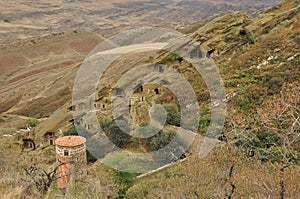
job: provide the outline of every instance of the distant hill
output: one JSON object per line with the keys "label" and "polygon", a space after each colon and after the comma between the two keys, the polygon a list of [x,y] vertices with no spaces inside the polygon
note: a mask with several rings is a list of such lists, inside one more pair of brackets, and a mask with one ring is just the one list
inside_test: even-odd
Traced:
{"label": "distant hill", "polygon": [[91,32],[96,32],[105,36],[109,36],[131,27],[138,27],[142,25],[149,25],[162,26],[172,28],[179,28],[218,13],[230,11],[248,11],[252,14],[256,14],[260,13],[267,8],[279,3],[279,0],[267,0],[269,1],[254,0],[250,2],[245,0],[241,1],[232,0],[228,1],[222,0],[213,1],[203,0],[187,0],[189,1],[167,0],[160,1],[152,0],[144,0],[140,1],[128,0],[124,1],[120,0],[106,1],[93,0],[81,1],[68,1],[64,0],[51,2],[43,0],[38,2],[26,1],[19,0],[13,2],[5,1],[1,2],[0,15],[0,39],[1,43],[6,43],[17,39],[21,39],[49,34],[56,32],[62,32],[73,30],[83,30]]}

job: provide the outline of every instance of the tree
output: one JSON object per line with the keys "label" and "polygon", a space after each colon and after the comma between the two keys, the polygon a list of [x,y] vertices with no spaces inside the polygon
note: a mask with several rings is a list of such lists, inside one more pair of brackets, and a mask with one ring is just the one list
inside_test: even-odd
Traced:
{"label": "tree", "polygon": [[47,192],[52,182],[58,179],[58,168],[62,165],[67,164],[65,163],[60,163],[55,166],[56,167],[49,169],[44,168],[46,167],[39,166],[35,164],[28,166],[24,166],[23,169],[25,173],[25,175],[27,179],[23,179],[24,181],[31,182],[35,185],[39,192],[40,192],[43,194]]}
{"label": "tree", "polygon": [[63,133],[64,136],[67,136],[78,135],[78,133],[76,127],[73,125],[71,128],[64,132]]}
{"label": "tree", "polygon": [[[130,131],[130,129],[126,123],[125,121],[118,121],[118,123],[115,121],[108,120],[104,120],[100,122],[100,124],[104,131],[106,136],[110,139],[109,140],[117,146],[120,147],[125,147],[129,142],[131,138],[130,134],[125,133]],[[122,131],[124,130],[125,132]]]}
{"label": "tree", "polygon": [[166,132],[160,131],[159,133],[152,137],[148,139],[148,143],[153,151],[159,150],[161,148],[165,146],[171,142],[174,138],[176,134],[176,133],[172,131],[168,131]]}
{"label": "tree", "polygon": [[180,111],[179,113],[178,106],[175,104],[169,103],[167,104],[163,104],[163,110],[162,107],[158,106],[155,107],[153,112],[152,115],[157,121],[161,123],[164,122],[165,116],[165,111],[167,114],[166,120],[167,124],[176,126],[180,126],[181,116]]}
{"label": "tree", "polygon": [[167,123],[171,125],[178,126],[180,126],[180,122],[181,118],[180,111],[179,113],[178,106],[175,104],[164,104],[163,106],[166,110],[168,114],[167,115]]}

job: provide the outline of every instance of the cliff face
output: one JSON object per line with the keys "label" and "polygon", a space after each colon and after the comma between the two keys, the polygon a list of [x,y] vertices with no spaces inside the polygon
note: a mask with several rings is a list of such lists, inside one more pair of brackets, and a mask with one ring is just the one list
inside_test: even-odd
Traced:
{"label": "cliff face", "polygon": [[[264,13],[254,18],[245,13],[239,12],[231,13],[215,17],[192,34],[191,37],[202,44],[207,50],[216,50],[215,56],[220,55],[232,54],[235,50],[239,50],[241,54],[246,51],[251,51],[255,50],[254,45],[246,45],[257,43],[261,45],[269,45],[263,42],[265,39],[275,37],[284,34],[286,35],[293,34],[297,35],[299,26],[299,1],[284,1],[283,3],[273,7]],[[276,46],[268,46],[274,50]],[[294,43],[297,47],[296,39]],[[276,44],[280,45],[281,43]]]}

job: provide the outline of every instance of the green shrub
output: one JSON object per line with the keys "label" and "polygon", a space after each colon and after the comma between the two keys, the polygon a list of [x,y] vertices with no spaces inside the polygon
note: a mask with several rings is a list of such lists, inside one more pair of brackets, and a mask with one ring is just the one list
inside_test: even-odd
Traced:
{"label": "green shrub", "polygon": [[276,133],[269,131],[265,131],[257,133],[257,136],[261,142],[261,144],[262,142],[265,148],[269,148],[273,146],[279,146],[283,144],[282,140]]}
{"label": "green shrub", "polygon": [[225,87],[234,87],[238,85],[238,81],[235,79],[228,79],[230,80],[225,80],[225,81],[224,84],[225,82]]}
{"label": "green shrub", "polygon": [[174,51],[170,53],[169,56],[169,60],[172,61],[179,59],[179,57],[178,52]]}
{"label": "green shrub", "polygon": [[[105,133],[105,134],[109,139],[110,141],[119,147],[125,147],[129,142],[131,138],[130,134],[125,133],[130,131],[130,129],[124,121],[118,121],[118,124],[114,121],[108,120],[104,120],[100,122],[100,124]],[[121,125],[122,128],[121,129],[118,125]],[[123,132],[124,129],[127,132]]]}
{"label": "green shrub", "polygon": [[166,121],[167,124],[176,126],[180,126],[181,116],[180,111],[179,113],[178,106],[175,104],[170,103],[166,104],[162,104],[163,108],[159,106],[156,106],[152,114],[152,118],[153,117],[159,122],[163,124],[165,118],[165,114],[167,114]]}
{"label": "green shrub", "polygon": [[242,111],[246,111],[246,112],[250,110],[251,108],[251,101],[248,99],[241,99],[241,102],[240,100],[239,105]]}
{"label": "green shrub", "polygon": [[261,161],[265,161],[278,162],[280,163],[285,162],[293,162],[300,165],[300,154],[298,151],[289,149],[284,147],[282,139],[274,132],[269,131],[255,132],[248,130],[249,131],[239,132],[234,135],[235,145],[245,151],[247,155],[255,155],[247,153],[250,151],[253,151],[253,153],[257,153]]}
{"label": "green shrub", "polygon": [[137,174],[129,173],[116,170],[113,170],[111,174],[114,181],[116,183],[119,185],[118,195],[117,199],[125,198],[124,197],[125,195],[128,190],[132,185],[136,178]]}
{"label": "green shrub", "polygon": [[239,132],[236,136],[237,141],[235,143],[236,146],[242,148],[246,149],[255,148],[261,148],[262,146],[261,142],[255,133],[251,131],[247,131],[243,132]]}
{"label": "green shrub", "polygon": [[246,30],[246,35],[250,43],[250,44],[254,44],[257,40],[256,36],[254,34],[251,30],[247,29]]}
{"label": "green shrub", "polygon": [[287,150],[285,147],[281,146],[273,146],[271,147],[266,149],[264,148],[259,149],[260,154],[261,156],[261,160],[264,161],[278,162],[280,163],[288,161],[289,162],[294,162],[299,165],[300,161],[299,160],[300,156],[299,152],[295,151]]}
{"label": "green shrub", "polygon": [[78,135],[78,134],[77,130],[75,126],[72,126],[71,128],[64,132],[63,133],[64,136],[67,136]]}
{"label": "green shrub", "polygon": [[159,150],[161,148],[165,147],[167,145],[173,140],[176,135],[177,134],[173,131],[169,131],[165,132],[164,131],[160,131],[160,132],[156,134],[156,135],[152,137],[147,140],[148,144],[153,151]]}
{"label": "green shrub", "polygon": [[211,114],[209,108],[206,108],[201,114],[199,120],[199,125],[198,132],[201,134],[205,134],[207,131],[209,125],[211,121]]}
{"label": "green shrub", "polygon": [[178,126],[180,126],[181,115],[180,114],[178,108],[176,104],[164,104],[163,106],[167,112],[167,123],[171,125]]}
{"label": "green shrub", "polygon": [[32,128],[35,127],[40,123],[39,120],[38,120],[34,118],[30,118],[32,119],[28,119],[26,122],[27,126],[32,127]]}

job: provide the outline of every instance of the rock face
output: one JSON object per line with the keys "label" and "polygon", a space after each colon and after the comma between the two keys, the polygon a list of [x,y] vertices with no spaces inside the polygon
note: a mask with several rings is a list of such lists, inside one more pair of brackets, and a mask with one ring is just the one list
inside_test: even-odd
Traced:
{"label": "rock face", "polygon": [[196,32],[191,35],[192,38],[201,43],[202,47],[212,54],[214,56],[216,56],[224,54],[234,47],[237,47],[243,45],[247,42],[239,36],[239,31],[243,29],[251,23],[252,19],[247,13],[239,12],[235,12],[227,14],[215,18],[197,30]]}
{"label": "rock face", "polygon": [[255,18],[252,17],[246,13],[240,12],[234,12],[215,17],[199,28],[198,30],[191,34],[192,38],[201,43],[205,50],[211,53],[212,57],[216,57],[227,53],[231,53],[235,51],[235,49],[240,49],[247,44],[254,44],[259,37],[263,37],[268,35],[268,33],[275,34],[287,29],[293,30],[294,29],[299,28],[299,17],[300,7],[295,5],[299,5],[299,1],[285,1],[281,4],[270,9],[266,13],[262,14]]}

